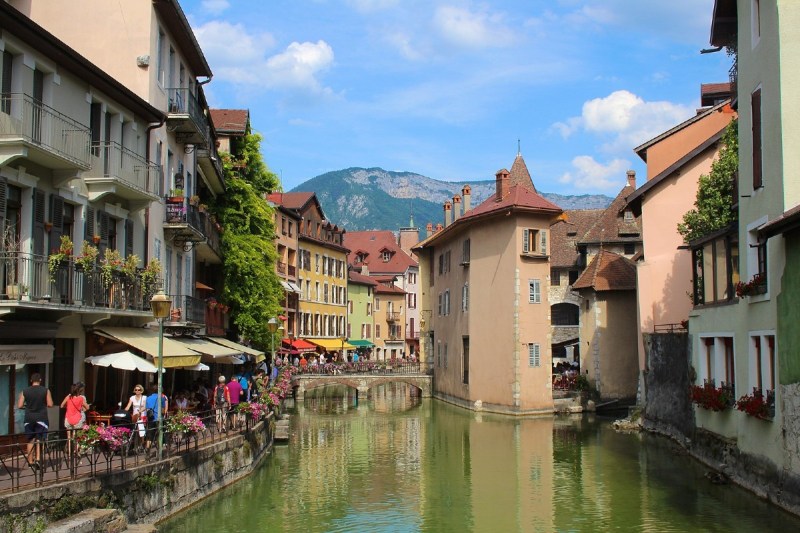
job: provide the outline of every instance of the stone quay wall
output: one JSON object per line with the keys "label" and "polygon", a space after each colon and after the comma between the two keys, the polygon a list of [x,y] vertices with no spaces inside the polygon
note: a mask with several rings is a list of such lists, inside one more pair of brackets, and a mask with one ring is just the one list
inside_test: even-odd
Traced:
{"label": "stone quay wall", "polygon": [[52,521],[54,509],[60,510],[59,518],[93,507],[111,507],[120,509],[129,523],[154,523],[187,508],[224,487],[249,475],[271,451],[273,443],[274,421],[271,414],[268,419],[258,423],[250,430],[196,450],[192,450],[163,460],[134,468],[4,495],[0,499],[0,516],[6,517],[0,523],[0,532],[24,530],[25,524],[29,529]]}

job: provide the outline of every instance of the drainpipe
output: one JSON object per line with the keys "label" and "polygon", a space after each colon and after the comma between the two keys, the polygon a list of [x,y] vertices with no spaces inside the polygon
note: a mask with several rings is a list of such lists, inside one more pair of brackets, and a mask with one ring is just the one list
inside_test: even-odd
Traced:
{"label": "drainpipe", "polygon": [[[150,162],[150,155],[151,151],[150,147],[151,143],[151,134],[152,130],[160,128],[165,124],[166,116],[164,116],[160,122],[147,124],[146,133],[146,149],[145,158],[147,162]],[[150,242],[149,235],[149,225],[150,207],[145,208],[144,229],[145,235],[144,260],[145,267],[149,261],[149,254],[148,252],[149,248],[146,244]],[[159,160],[158,165],[162,164]]]}

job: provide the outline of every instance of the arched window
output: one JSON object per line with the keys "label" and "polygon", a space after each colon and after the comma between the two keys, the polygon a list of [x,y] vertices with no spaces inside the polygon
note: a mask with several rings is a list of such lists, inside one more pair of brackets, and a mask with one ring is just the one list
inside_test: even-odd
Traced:
{"label": "arched window", "polygon": [[561,303],[551,306],[551,323],[555,326],[579,326],[579,307],[576,305],[568,303]]}

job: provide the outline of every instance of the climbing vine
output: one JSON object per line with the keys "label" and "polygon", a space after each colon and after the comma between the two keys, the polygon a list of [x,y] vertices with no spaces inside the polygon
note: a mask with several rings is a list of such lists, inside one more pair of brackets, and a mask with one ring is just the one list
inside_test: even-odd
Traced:
{"label": "climbing vine", "polygon": [[275,263],[277,259],[273,210],[265,199],[265,194],[278,186],[277,177],[269,171],[260,154],[260,135],[248,133],[241,139],[235,141],[232,147],[233,154],[221,153],[226,180],[226,193],[219,200],[214,209],[224,229],[222,236],[222,251],[224,258],[224,299],[232,309],[233,322],[240,335],[262,347],[269,344],[268,319],[278,314],[281,290],[275,270]]}
{"label": "climbing vine", "polygon": [[738,137],[737,132],[738,120],[733,120],[728,126],[721,139],[721,146],[718,157],[713,163],[709,175],[701,175],[698,182],[698,189],[694,208],[684,214],[682,222],[678,224],[677,229],[686,243],[727,227],[736,220],[737,214],[734,208],[734,181],[738,167]]}

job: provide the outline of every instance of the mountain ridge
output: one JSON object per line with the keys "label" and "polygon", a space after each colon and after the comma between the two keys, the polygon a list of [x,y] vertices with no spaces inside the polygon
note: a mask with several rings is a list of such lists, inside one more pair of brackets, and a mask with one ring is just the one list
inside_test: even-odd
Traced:
{"label": "mountain ridge", "polygon": [[[435,224],[443,222],[443,204],[457,194],[461,195],[463,186],[468,184],[471,188],[471,204],[474,208],[495,192],[495,180],[466,180],[462,182],[450,182],[438,180],[412,172],[387,171],[379,167],[351,167],[344,169],[327,172],[310,179],[293,188],[288,192],[314,191],[328,220],[351,231],[378,230],[397,230],[402,227],[408,227],[413,218],[414,225],[423,229],[428,222]],[[564,209],[587,209],[607,207],[613,199],[604,195],[564,195],[540,192],[542,196]]]}

